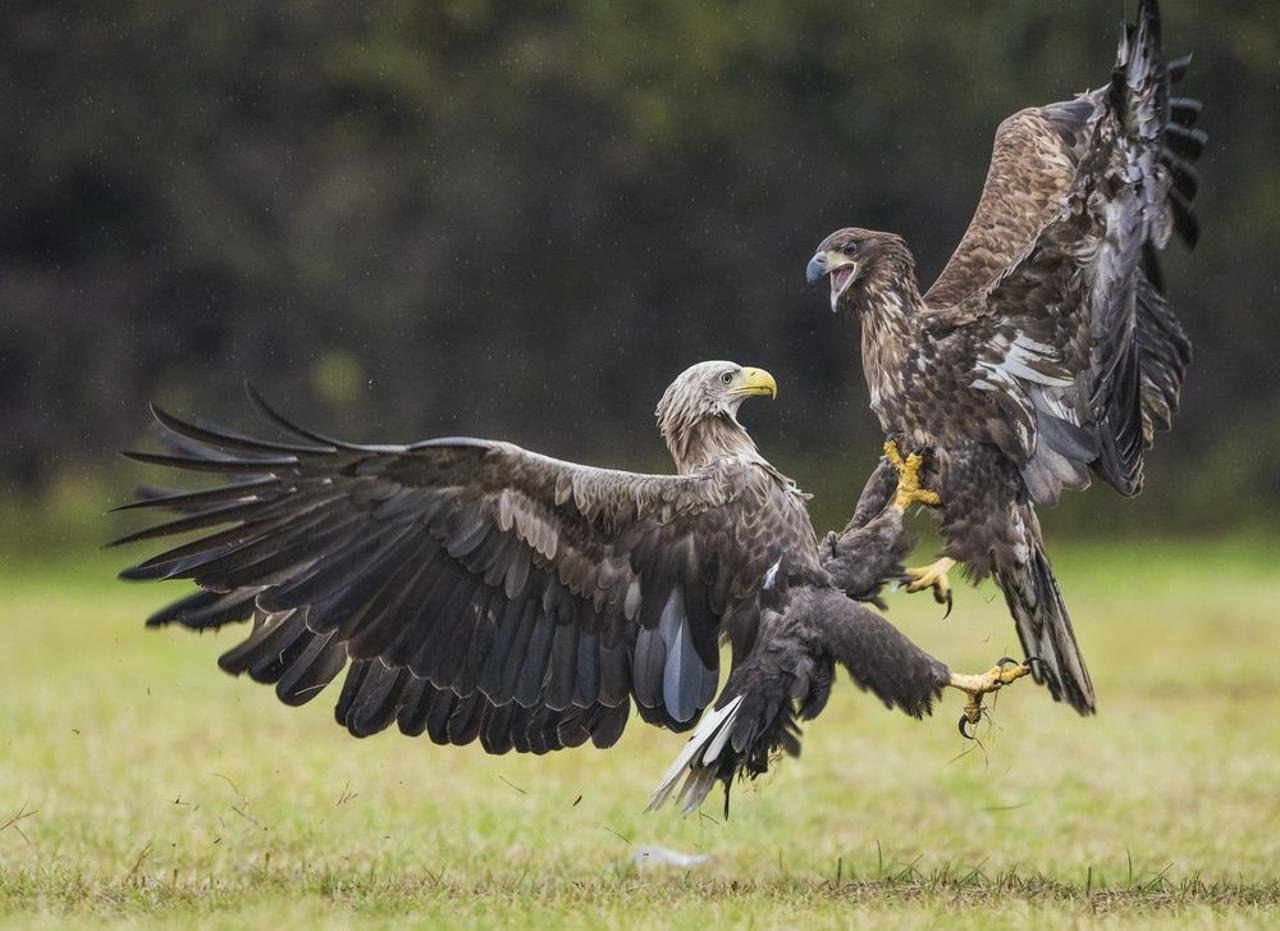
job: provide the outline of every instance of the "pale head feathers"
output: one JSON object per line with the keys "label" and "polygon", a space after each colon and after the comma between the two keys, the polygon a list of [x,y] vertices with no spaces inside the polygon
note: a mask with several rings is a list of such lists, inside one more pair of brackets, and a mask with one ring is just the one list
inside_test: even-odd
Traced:
{"label": "pale head feathers", "polygon": [[659,429],[681,474],[694,471],[719,458],[741,458],[760,459],[756,446],[737,419],[738,408],[748,396],[775,393],[776,387],[767,372],[728,361],[706,361],[694,365],[682,372],[665,391],[655,411]]}

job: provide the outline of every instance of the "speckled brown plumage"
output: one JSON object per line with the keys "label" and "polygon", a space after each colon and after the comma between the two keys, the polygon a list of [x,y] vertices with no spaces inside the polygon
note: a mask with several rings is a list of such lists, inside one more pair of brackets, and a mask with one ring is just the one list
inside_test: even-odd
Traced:
{"label": "speckled brown plumage", "polygon": [[827,236],[809,266],[809,278],[830,277],[833,307],[848,311],[861,322],[862,361],[873,408],[885,430],[907,447],[931,450],[926,483],[943,497],[940,517],[948,555],[963,562],[974,579],[993,574],[1006,596],[1026,652],[1041,658],[1036,677],[1083,714],[1095,710],[1093,690],[1044,548],[1033,504],[1054,505],[1063,489],[1087,487],[1092,470],[1126,496],[1142,489],[1143,455],[1159,429],[1168,429],[1190,358],[1190,344],[1163,296],[1155,256],[1175,231],[1191,245],[1199,234],[1188,205],[1198,184],[1192,166],[1205,138],[1193,127],[1200,105],[1169,95],[1186,62],[1167,65],[1162,58],[1158,7],[1153,0],[1142,0],[1137,26],[1126,28],[1110,83],[1069,101],[1023,110],[1003,121],[996,135],[989,174],[971,224],[937,281],[921,295],[911,252],[897,235],[853,228]]}
{"label": "speckled brown plumage", "polygon": [[606,748],[618,740],[633,707],[643,720],[679,731],[692,728],[717,694],[721,638],[732,645],[732,667],[715,707],[722,738],[715,754],[692,755],[663,785],[667,793],[685,776],[685,806],[699,804],[715,781],[764,772],[773,753],[798,750],[797,720],[814,716],[825,702],[838,663],[887,704],[917,716],[927,713],[950,672],[841,588],[856,587],[869,598],[897,564],[894,538],[872,533],[846,541],[834,576],[822,561],[802,493],[762,457],[736,416],[744,396],[774,391],[768,374],[722,361],[690,367],[665,393],[656,414],[678,474],[645,475],[562,462],[503,442],[454,437],[400,446],[366,446],[339,442],[295,426],[253,396],[261,412],[291,437],[287,442],[254,439],[153,412],[175,452],[129,454],[143,462],[223,476],[227,483],[203,491],[146,494],[127,508],[174,510],[177,518],[116,542],[199,534],[123,573],[128,579],[193,579],[202,590],[158,611],[148,622],[205,629],[252,618],[250,636],[220,657],[223,669],[271,684],[287,704],[305,704],[346,669],[336,719],[357,737],[397,725],[402,732],[456,745],[479,740],[488,752],[544,752],[587,742]]}

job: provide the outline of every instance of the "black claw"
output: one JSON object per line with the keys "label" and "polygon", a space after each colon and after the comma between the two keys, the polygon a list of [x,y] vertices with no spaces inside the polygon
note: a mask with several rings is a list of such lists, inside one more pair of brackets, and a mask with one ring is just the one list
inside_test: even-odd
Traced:
{"label": "black claw", "polygon": [[958,723],[958,729],[961,736],[968,740],[973,740],[977,737],[967,732],[966,728],[966,724],[969,723],[966,715],[962,714]]}
{"label": "black claw", "polygon": [[946,620],[952,612],[953,604],[952,592],[948,591],[945,598],[946,610],[942,620]]}
{"label": "black claw", "polygon": [[1024,661],[1032,670],[1036,675],[1041,675],[1041,670],[1037,669],[1036,663],[1043,666],[1044,662],[1039,656],[1028,656]]}
{"label": "black claw", "polygon": [[1017,666],[1022,664],[1017,660],[1008,656],[1004,656],[996,662],[996,667],[1002,667],[1007,664]]}

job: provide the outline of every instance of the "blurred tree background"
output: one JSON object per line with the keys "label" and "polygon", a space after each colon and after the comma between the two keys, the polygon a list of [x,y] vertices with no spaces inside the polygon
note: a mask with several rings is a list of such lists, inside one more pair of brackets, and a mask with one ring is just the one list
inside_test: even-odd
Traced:
{"label": "blurred tree background", "polygon": [[[246,429],[251,421],[238,385],[247,377],[298,419],[351,439],[391,441],[452,432],[505,437],[552,454],[632,467],[666,468],[651,409],[672,375],[699,358],[732,358],[769,367],[781,383],[781,399],[744,415],[768,456],[819,495],[819,523],[839,522],[880,444],[857,363],[857,328],[828,312],[825,291],[804,285],[803,264],[829,230],[851,223],[900,231],[916,251],[925,281],[941,268],[976,203],[996,123],[1017,108],[1062,98],[1106,80],[1117,36],[1118,3],[903,2],[619,0],[162,4],[116,3],[4,4],[0,152],[4,213],[0,234],[0,469],[5,513],[27,523],[7,542],[105,536],[98,514],[138,476],[111,453],[145,440],[147,399]],[[1280,502],[1280,314],[1276,306],[1280,224],[1280,6],[1269,0],[1165,0],[1168,52],[1197,54],[1181,92],[1202,98],[1211,142],[1202,166],[1200,249],[1172,248],[1166,264],[1172,298],[1198,347],[1179,422],[1151,459],[1144,502],[1123,507],[1111,492],[1072,496],[1050,522],[1098,535],[1141,530],[1202,533],[1263,526]]]}

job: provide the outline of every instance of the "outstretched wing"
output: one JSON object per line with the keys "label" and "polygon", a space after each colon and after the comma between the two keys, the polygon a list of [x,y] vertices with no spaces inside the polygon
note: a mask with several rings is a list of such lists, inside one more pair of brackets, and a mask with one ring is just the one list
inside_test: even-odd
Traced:
{"label": "outstretched wing", "polygon": [[1199,182],[1190,163],[1198,157],[1206,137],[1193,127],[1200,108],[1196,101],[1170,98],[1170,85],[1185,71],[1186,61],[1166,65],[1162,57],[1158,9],[1154,0],[1142,0],[1138,25],[1126,30],[1109,86],[1071,101],[1023,111],[1005,120],[997,134],[990,171],[973,221],[947,266],[925,297],[935,332],[950,332],[980,348],[973,383],[994,395],[1011,428],[1000,445],[1023,466],[1028,486],[1037,502],[1054,503],[1062,488],[1088,485],[1090,465],[1123,494],[1137,494],[1142,484],[1142,457],[1158,429],[1168,429],[1190,358],[1190,343],[1163,297],[1155,254],[1175,231],[1191,246],[1199,234],[1189,204]]}
{"label": "outstretched wing", "polygon": [[[574,465],[503,443],[466,438],[437,439],[406,446],[353,446],[300,429],[255,399],[262,411],[303,443],[273,443],[194,425],[155,409],[155,418],[177,442],[177,454],[129,453],[142,462],[221,475],[229,482],[209,490],[144,497],[126,507],[178,511],[177,519],[128,535],[120,543],[195,532],[200,535],[125,571],[127,579],[192,578],[203,590],[161,610],[148,623],[205,628],[253,617],[251,636],[220,658],[223,668],[271,683],[286,704],[306,703],[352,662],[338,705],[338,720],[360,736],[397,722],[405,733],[427,732],[436,740],[463,744],[479,737],[488,749],[551,749],[592,739],[601,746],[618,739],[634,697],[643,718],[676,729],[686,729],[713,697],[718,675],[718,633],[729,606],[755,590],[782,547],[777,528],[768,526],[764,487],[743,470],[685,476],[651,476]],[[747,610],[734,624],[751,622]]]}
{"label": "outstretched wing", "polygon": [[1099,103],[1092,94],[1069,101],[1021,110],[1002,121],[995,134],[990,165],[976,210],[956,249],[924,297],[926,305],[934,309],[956,305],[985,288],[1017,260],[1039,234],[1044,224],[1060,210],[1077,170],[1090,123],[1096,119]]}

